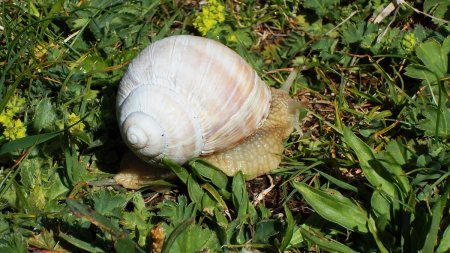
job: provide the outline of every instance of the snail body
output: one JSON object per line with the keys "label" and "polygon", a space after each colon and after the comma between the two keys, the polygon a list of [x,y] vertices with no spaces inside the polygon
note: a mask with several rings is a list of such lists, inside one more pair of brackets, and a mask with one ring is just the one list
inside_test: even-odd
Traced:
{"label": "snail body", "polygon": [[203,157],[203,159],[219,168],[229,176],[235,175],[238,171],[242,171],[247,179],[251,179],[269,172],[277,167],[281,161],[284,148],[283,142],[290,134],[293,130],[296,122],[296,111],[301,105],[296,101],[292,100],[288,93],[282,90],[271,88],[272,94],[272,99],[269,114],[262,126],[252,135],[236,146],[230,149],[214,154]]}
{"label": "snail body", "polygon": [[291,98],[286,91],[271,89],[263,82],[249,64],[236,53],[227,47],[213,40],[187,35],[179,35],[166,38],[151,44],[138,55],[130,64],[126,73],[120,83],[117,98],[117,116],[122,136],[128,147],[139,157],[148,163],[157,163],[165,156],[181,165],[190,159],[200,156],[231,176],[241,169],[248,178],[259,176],[277,167],[281,160],[280,154],[283,150],[283,141],[292,132],[296,110],[300,104]]}

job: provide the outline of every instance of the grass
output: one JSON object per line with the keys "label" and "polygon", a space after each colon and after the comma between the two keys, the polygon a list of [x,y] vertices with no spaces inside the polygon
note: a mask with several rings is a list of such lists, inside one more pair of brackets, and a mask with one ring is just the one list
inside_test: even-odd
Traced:
{"label": "grass", "polygon": [[[450,4],[432,0],[405,2],[396,7],[388,1],[210,1],[209,5],[196,1],[40,1],[11,0],[0,3],[0,124],[0,252],[259,252],[450,252],[450,230],[449,136],[450,124],[449,98]],[[115,91],[129,61],[150,43],[174,34],[203,34],[230,47],[247,60],[270,86],[280,86],[293,68],[301,71],[290,93],[311,105],[300,112],[301,132],[295,132],[286,140],[283,164],[270,175],[245,182],[241,173],[230,179],[196,159],[183,167],[164,161],[178,178],[171,181],[158,181],[137,191],[129,191],[115,184],[112,178],[126,149],[120,137],[115,118]],[[215,15],[223,15],[224,19],[209,26]],[[210,8],[213,18],[200,12]],[[156,186],[164,186],[164,191],[151,190]]]}

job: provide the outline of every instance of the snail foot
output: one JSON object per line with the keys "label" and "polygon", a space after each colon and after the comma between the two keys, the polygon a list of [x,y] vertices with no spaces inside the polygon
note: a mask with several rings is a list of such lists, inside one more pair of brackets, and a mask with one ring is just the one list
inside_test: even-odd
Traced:
{"label": "snail foot", "polygon": [[[113,177],[116,183],[123,186],[124,188],[136,190],[141,188],[149,184],[154,181],[164,179],[162,180],[173,178],[175,175],[165,168],[156,164],[149,164],[145,162],[138,157],[134,154],[129,151],[123,156],[120,166],[120,171]],[[163,191],[168,187],[162,186],[152,186],[151,189],[158,191]]]}

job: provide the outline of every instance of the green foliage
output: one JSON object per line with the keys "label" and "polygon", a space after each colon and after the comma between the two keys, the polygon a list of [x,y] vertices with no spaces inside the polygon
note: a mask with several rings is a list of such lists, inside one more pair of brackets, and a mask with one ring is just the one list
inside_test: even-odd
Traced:
{"label": "green foliage", "polygon": [[[279,0],[261,1],[117,1],[12,0],[0,3],[0,252],[158,252],[246,252],[258,250],[262,252],[446,252],[450,250],[449,187],[450,165],[449,144],[450,115],[449,104],[450,2],[437,0],[407,1],[395,5],[390,1],[342,1],[328,0],[306,1]],[[165,188],[153,188],[157,183],[150,183],[138,191],[126,191],[111,180],[125,148],[116,125],[115,112],[116,88],[131,59],[150,43],[174,34],[192,34],[217,40],[234,50],[250,63],[269,86],[280,87],[292,68],[300,70],[290,92],[311,105],[300,112],[301,136],[297,131],[287,140],[283,163],[271,175],[246,182],[241,172],[231,178],[200,159],[193,159],[184,167],[165,159],[164,163],[176,178],[164,183]],[[212,16],[219,17],[219,22],[210,21]]]}
{"label": "green foliage", "polygon": [[14,233],[5,236],[0,239],[0,249],[2,252],[9,253],[26,253],[27,251],[27,246],[25,238],[24,238],[18,233]]}
{"label": "green foliage", "polygon": [[428,83],[434,83],[439,80],[446,77],[448,78],[448,57],[450,50],[450,39],[448,36],[444,41],[442,45],[434,40],[429,40],[419,45],[416,50],[416,54],[423,64],[424,65],[414,64],[409,65],[406,69],[406,74],[414,78],[421,79]]}
{"label": "green foliage", "polygon": [[[364,233],[368,233],[366,222],[367,224],[367,213],[359,206],[349,199],[339,194],[331,194],[310,187],[303,183],[294,183],[294,187],[298,190],[309,204],[323,217],[328,220],[336,223],[350,230]],[[346,210],[343,214],[342,210]]]}

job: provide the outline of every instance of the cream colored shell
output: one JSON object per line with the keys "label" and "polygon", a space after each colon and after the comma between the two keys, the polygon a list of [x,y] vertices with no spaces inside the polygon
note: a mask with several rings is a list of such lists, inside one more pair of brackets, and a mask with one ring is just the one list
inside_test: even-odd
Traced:
{"label": "cream colored shell", "polygon": [[140,53],[131,63],[119,86],[117,101],[117,111],[119,124],[123,138],[127,144],[136,154],[147,162],[160,160],[164,155],[181,164],[194,157],[210,154],[233,147],[247,137],[253,134],[266,118],[269,110],[271,94],[269,89],[250,66],[236,53],[222,44],[209,39],[186,35],[167,37],[152,44]]}

